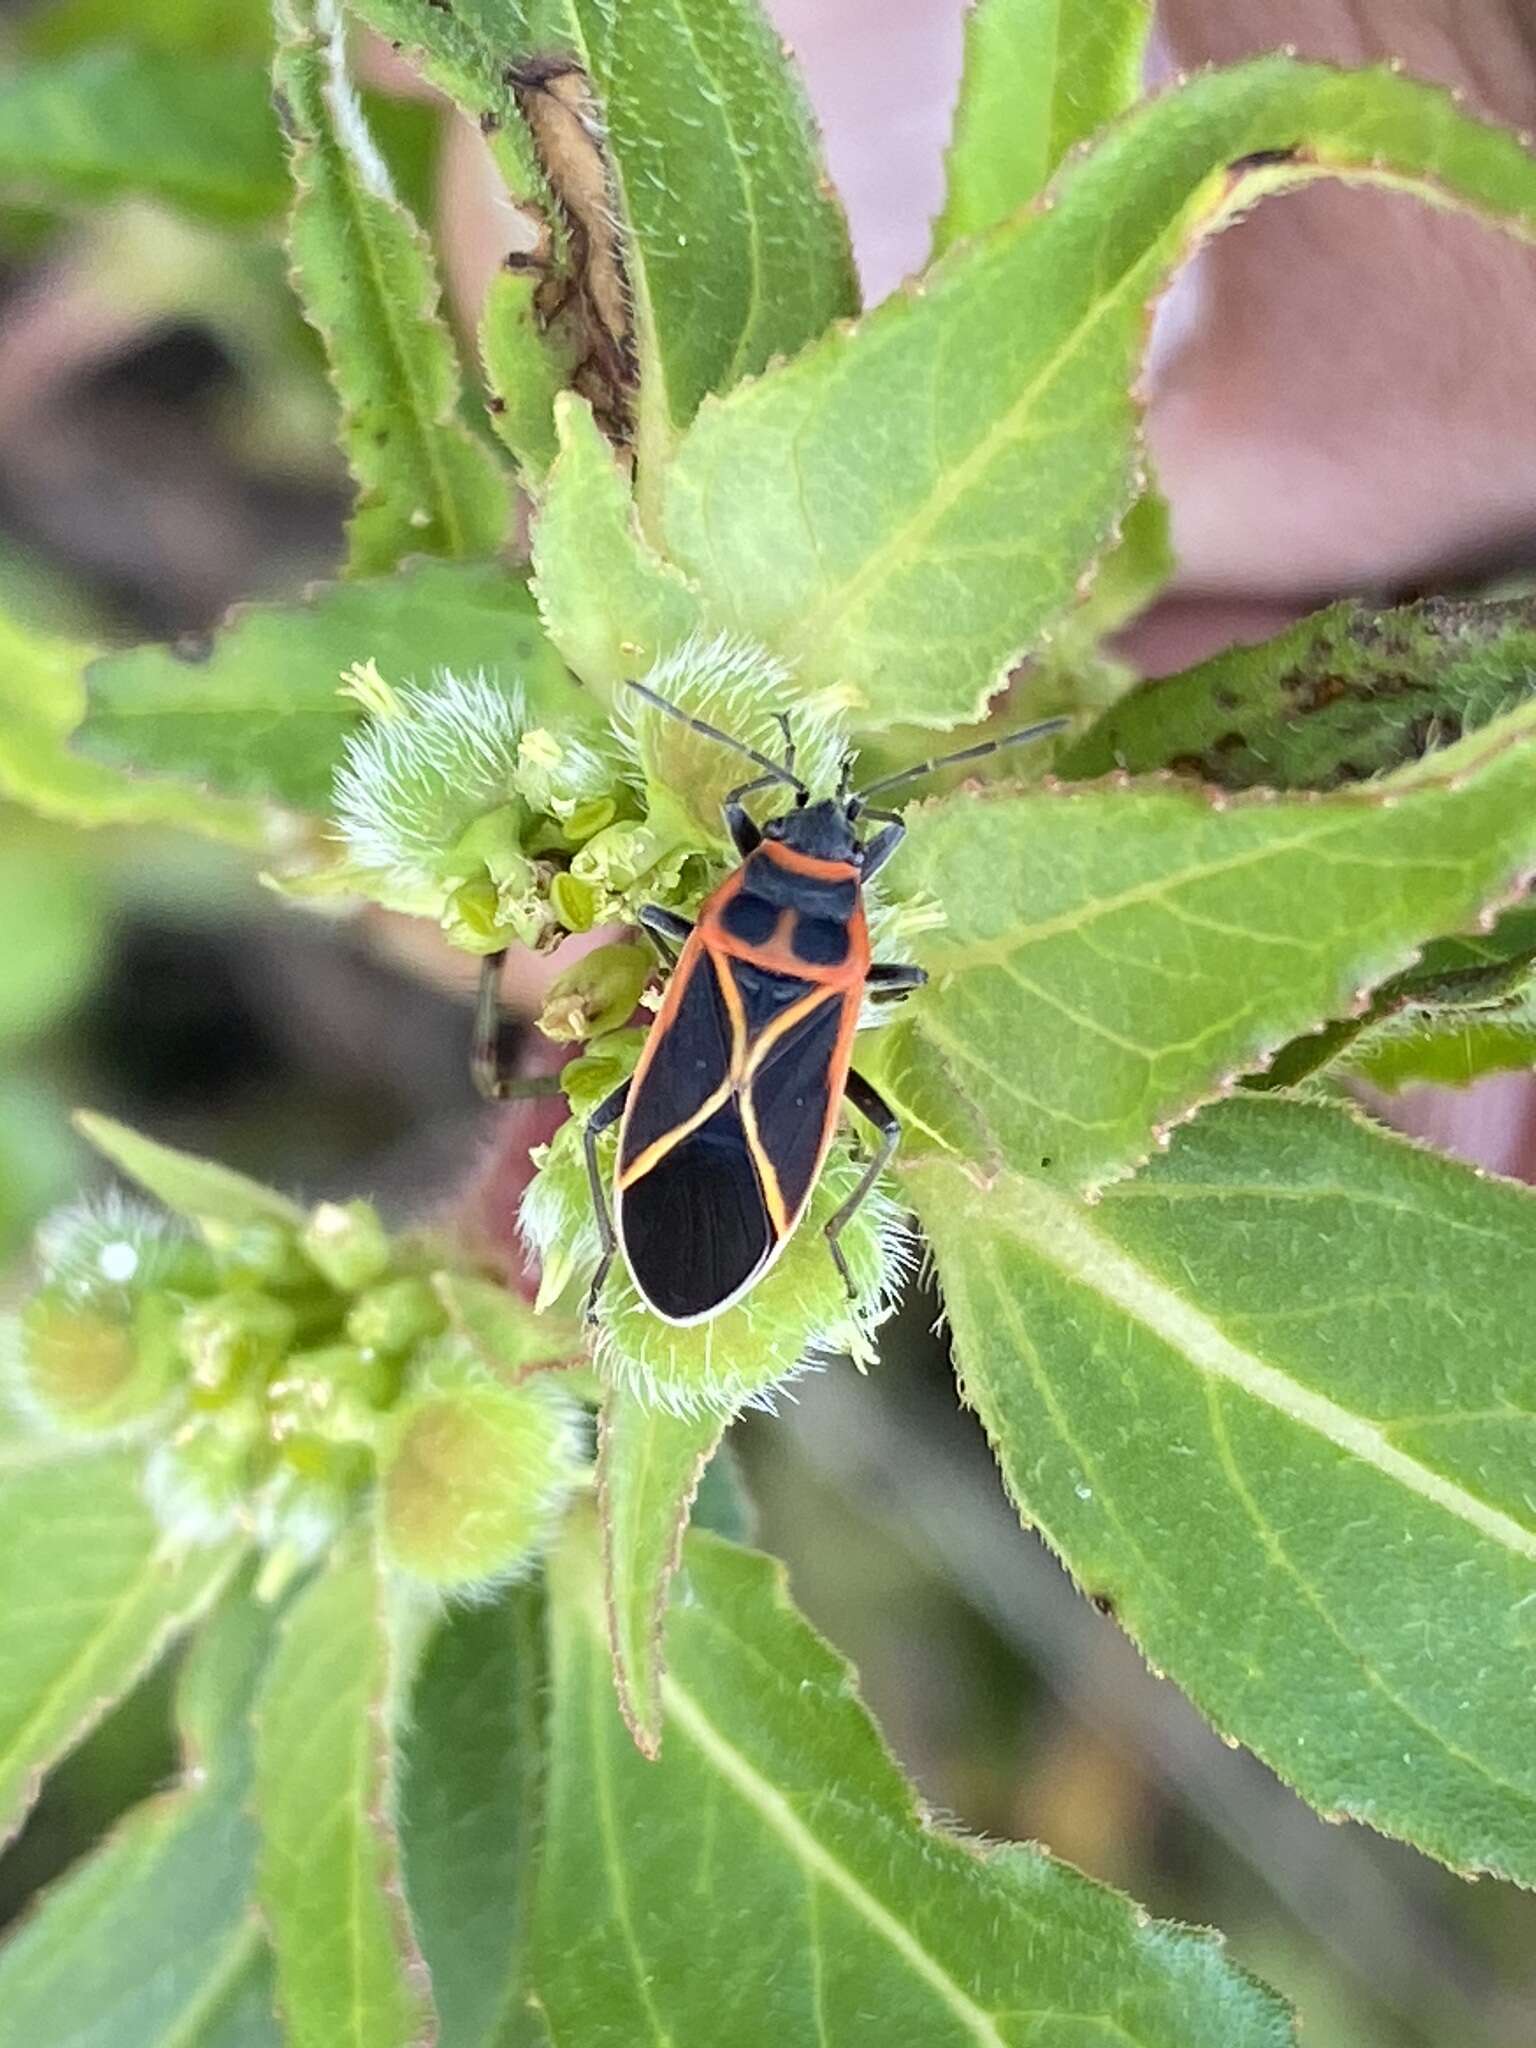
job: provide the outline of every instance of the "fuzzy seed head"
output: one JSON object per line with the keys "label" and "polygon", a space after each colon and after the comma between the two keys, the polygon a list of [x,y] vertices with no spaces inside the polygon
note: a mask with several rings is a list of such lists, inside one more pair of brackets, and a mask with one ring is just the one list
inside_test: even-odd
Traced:
{"label": "fuzzy seed head", "polygon": [[392,692],[396,707],[389,715],[375,716],[345,741],[345,759],[335,778],[334,814],[350,856],[361,868],[382,874],[398,886],[430,887],[439,876],[445,856],[476,819],[514,796],[526,717],[521,693],[501,689],[480,672],[464,678],[443,670],[429,687],[408,686]]}

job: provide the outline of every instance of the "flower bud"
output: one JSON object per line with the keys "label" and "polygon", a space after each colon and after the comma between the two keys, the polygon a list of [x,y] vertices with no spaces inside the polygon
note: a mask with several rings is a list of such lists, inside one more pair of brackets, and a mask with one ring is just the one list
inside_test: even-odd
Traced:
{"label": "flower bud", "polygon": [[124,1298],[156,1287],[198,1293],[213,1283],[213,1265],[206,1250],[175,1219],[137,1199],[110,1190],[51,1213],[38,1228],[35,1239],[37,1261],[45,1281],[59,1283],[78,1296]]}
{"label": "flower bud", "polygon": [[439,920],[440,928],[449,943],[460,950],[479,956],[499,951],[507,945],[508,933],[502,922],[502,907],[496,886],[486,872],[458,886],[445,899]]}
{"label": "flower bud", "polygon": [[190,1366],[194,1386],[202,1395],[224,1398],[242,1388],[259,1387],[281,1367],[296,1337],[297,1321],[292,1309],[272,1296],[253,1290],[231,1291],[191,1305],[181,1315],[180,1347]]}
{"label": "flower bud", "polygon": [[17,1379],[23,1403],[52,1427],[86,1436],[108,1435],[147,1421],[163,1408],[183,1370],[176,1337],[181,1305],[163,1294],[151,1293],[134,1302],[83,1299],[57,1283],[36,1293],[21,1313]]}
{"label": "flower bud", "polygon": [[402,1375],[398,1361],[348,1344],[335,1344],[291,1355],[278,1378],[267,1389],[270,1433],[280,1445],[305,1434],[335,1443],[371,1444],[377,1432],[379,1411],[390,1404],[398,1392]]}
{"label": "flower bud", "polygon": [[556,872],[550,884],[550,906],[559,925],[569,932],[578,933],[590,930],[597,921],[600,901],[599,892],[591,883],[583,881],[570,872]]}
{"label": "flower bud", "polygon": [[624,1025],[633,1012],[655,965],[651,954],[642,946],[616,942],[589,952],[550,985],[538,1022],[539,1030],[556,1042],[578,1042]]}
{"label": "flower bud", "polygon": [[421,1389],[405,1399],[388,1417],[380,1445],[379,1510],[383,1547],[399,1568],[437,1587],[460,1588],[504,1582],[527,1571],[541,1552],[561,1508],[580,1475],[576,1408],[562,1390],[537,1379],[510,1388],[482,1372],[460,1345],[448,1344],[433,1359]]}
{"label": "flower bud", "polygon": [[305,1226],[300,1240],[310,1261],[333,1286],[344,1293],[358,1292],[383,1276],[390,1263],[390,1242],[375,1208],[365,1200],[356,1199],[344,1204],[322,1203],[316,1207]]}
{"label": "flower bud", "polygon": [[204,1219],[199,1225],[220,1278],[233,1284],[248,1283],[279,1290],[292,1290],[315,1284],[313,1269],[300,1250],[295,1231],[272,1219],[254,1218],[238,1224],[221,1219]]}
{"label": "flower bud", "polygon": [[354,1302],[346,1318],[345,1329],[351,1343],[366,1352],[402,1353],[427,1338],[441,1333],[447,1319],[437,1295],[425,1279],[408,1277],[387,1281],[364,1291]]}

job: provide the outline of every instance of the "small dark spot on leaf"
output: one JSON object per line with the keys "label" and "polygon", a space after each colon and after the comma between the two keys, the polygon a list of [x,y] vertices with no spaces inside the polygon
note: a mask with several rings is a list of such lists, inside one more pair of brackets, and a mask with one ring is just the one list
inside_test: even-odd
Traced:
{"label": "small dark spot on leaf", "polygon": [[500,416],[506,412],[506,401],[497,394],[491,394],[487,400],[487,410],[494,415]]}
{"label": "small dark spot on leaf", "polygon": [[1263,168],[1281,166],[1300,160],[1300,145],[1291,145],[1284,147],[1259,150],[1236,158],[1229,163],[1228,169],[1231,174],[1238,175]]}
{"label": "small dark spot on leaf", "polygon": [[1222,685],[1213,689],[1212,698],[1217,707],[1226,710],[1236,710],[1240,702],[1240,694],[1229,686]]}
{"label": "small dark spot on leaf", "polygon": [[272,105],[279,128],[289,141],[298,141],[300,132],[292,104],[285,92],[275,89],[272,94]]}
{"label": "small dark spot on leaf", "polygon": [[1053,1158],[1049,1156],[1041,1157],[1040,1166],[1042,1170],[1048,1170],[1053,1164]]}
{"label": "small dark spot on leaf", "polygon": [[1090,1595],[1091,1603],[1098,1613],[1104,1616],[1113,1618],[1115,1612],[1115,1604],[1113,1599],[1110,1595],[1101,1592]]}
{"label": "small dark spot on leaf", "polygon": [[488,135],[498,132],[503,125],[501,116],[493,110],[488,109],[482,111],[479,117],[479,126],[482,134]]}
{"label": "small dark spot on leaf", "polygon": [[1249,745],[1246,736],[1235,728],[1218,737],[1213,744],[1211,751],[1214,756],[1219,759],[1243,750]]}
{"label": "small dark spot on leaf", "polygon": [[546,266],[534,252],[515,249],[508,252],[503,260],[503,269],[514,274],[541,274]]}
{"label": "small dark spot on leaf", "polygon": [[1319,711],[1349,695],[1351,686],[1346,678],[1335,673],[1308,675],[1303,672],[1297,672],[1286,678],[1285,686],[1294,696],[1297,709],[1302,712]]}

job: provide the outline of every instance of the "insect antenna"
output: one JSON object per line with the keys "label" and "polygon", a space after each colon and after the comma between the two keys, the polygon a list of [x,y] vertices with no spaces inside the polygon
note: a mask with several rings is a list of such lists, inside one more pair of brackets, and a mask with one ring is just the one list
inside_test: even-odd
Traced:
{"label": "insect antenna", "polygon": [[[748,759],[764,771],[767,776],[796,790],[803,797],[808,795],[807,786],[791,767],[776,761],[746,743],[687,713],[639,681],[628,679],[628,686],[650,705],[701,736],[708,738]],[[791,761],[794,755],[791,742]]]}
{"label": "insect antenna", "polygon": [[883,796],[906,784],[952,766],[989,757],[1005,750],[1049,736],[1066,728],[1070,721],[1064,716],[1042,721],[1012,733],[926,760],[875,782],[858,793],[857,801],[862,808],[872,797]]}

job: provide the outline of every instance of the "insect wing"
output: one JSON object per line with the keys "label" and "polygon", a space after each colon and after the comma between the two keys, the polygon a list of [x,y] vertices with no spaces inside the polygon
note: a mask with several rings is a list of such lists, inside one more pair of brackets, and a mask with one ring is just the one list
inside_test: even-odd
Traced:
{"label": "insect wing", "polygon": [[631,1092],[620,1143],[616,1225],[632,1277],[651,1308],[670,1321],[687,1324],[713,1313],[748,1286],[776,1249],[776,1237],[755,1167],[742,1111],[729,1079],[736,1036],[713,963],[696,940],[685,951]]}
{"label": "insect wing", "polygon": [[749,1118],[776,1227],[787,1235],[809,1196],[833,1129],[844,1086],[848,1045],[857,1016],[857,998],[830,990],[810,1010],[795,1018],[770,1039],[751,1076],[749,1087]]}

